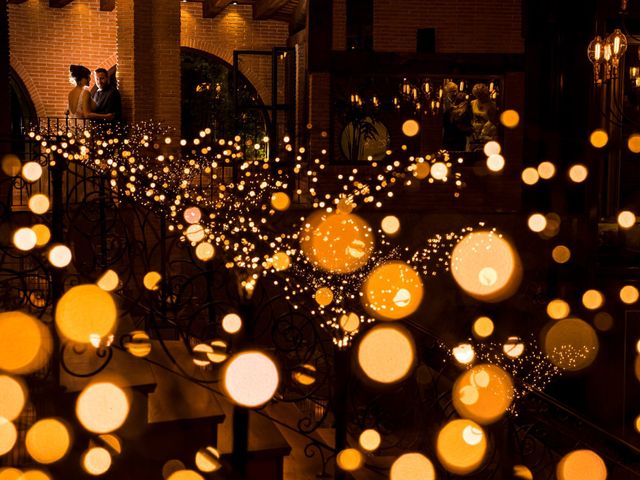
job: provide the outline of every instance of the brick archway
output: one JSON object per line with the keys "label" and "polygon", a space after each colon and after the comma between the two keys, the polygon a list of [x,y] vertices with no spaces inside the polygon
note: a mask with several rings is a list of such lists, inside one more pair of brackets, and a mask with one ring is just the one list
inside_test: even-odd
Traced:
{"label": "brick archway", "polygon": [[[181,47],[185,47],[204,52],[217,57],[230,65],[233,65],[233,49],[223,47],[210,41],[194,38],[183,38],[181,42]],[[271,91],[269,86],[261,79],[259,75],[250,68],[247,68],[240,71],[254,87],[264,104],[264,99],[270,99]]]}
{"label": "brick archway", "polygon": [[35,109],[38,117],[43,118],[47,116],[47,112],[46,110],[40,94],[33,80],[21,62],[13,55],[11,55],[10,62],[11,66],[26,88]]}

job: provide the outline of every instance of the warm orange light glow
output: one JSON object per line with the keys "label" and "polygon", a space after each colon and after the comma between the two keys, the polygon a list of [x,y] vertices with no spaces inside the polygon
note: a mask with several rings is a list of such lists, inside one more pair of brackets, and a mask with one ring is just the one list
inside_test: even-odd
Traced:
{"label": "warm orange light glow", "polygon": [[618,214],[617,221],[620,227],[624,229],[628,229],[634,226],[637,220],[636,216],[633,212],[629,211],[623,211]]}
{"label": "warm orange light glow", "polygon": [[112,460],[111,456],[107,449],[100,447],[93,447],[85,452],[82,458],[82,465],[84,470],[89,474],[95,476],[101,475],[108,471],[111,466]]}
{"label": "warm orange light glow", "polygon": [[571,371],[577,371],[588,367],[595,359],[597,355],[599,347],[598,337],[593,327],[581,320],[573,318],[560,320],[549,328],[544,336],[544,351],[552,362],[559,367]]}
{"label": "warm orange light glow", "polygon": [[130,354],[136,357],[142,358],[147,356],[150,354],[152,347],[149,335],[144,331],[138,330],[130,333],[131,339],[130,341],[125,343],[125,347]]}
{"label": "warm orange light glow", "polygon": [[609,313],[605,312],[598,312],[594,317],[593,323],[596,328],[601,331],[609,331],[613,326],[614,322],[613,318]]}
{"label": "warm orange light glow", "polygon": [[107,270],[100,278],[96,283],[102,289],[108,292],[114,291],[118,287],[119,283],[119,278],[117,273],[113,270]]}
{"label": "warm orange light glow", "polygon": [[183,216],[186,222],[190,224],[197,224],[201,220],[202,214],[201,210],[197,207],[193,206],[188,208],[184,210]]}
{"label": "warm orange light glow", "polygon": [[283,251],[280,251],[273,254],[272,261],[273,266],[276,271],[283,271],[290,267],[290,258],[287,253]]}
{"label": "warm orange light glow", "polygon": [[217,449],[211,446],[200,448],[197,452],[195,458],[195,462],[198,469],[203,472],[208,473],[215,472],[221,468],[220,458],[220,454]]}
{"label": "warm orange light glow", "polygon": [[202,476],[196,472],[192,470],[188,470],[179,470],[171,474],[166,480],[205,480]]}
{"label": "warm orange light glow", "polygon": [[523,170],[522,175],[522,180],[525,184],[529,185],[533,185],[538,182],[539,178],[539,176],[538,172],[535,168],[531,167],[528,167]]}
{"label": "warm orange light glow", "polygon": [[602,148],[607,145],[608,141],[608,133],[603,130],[599,129],[593,131],[590,136],[590,142],[593,147],[598,148]]}
{"label": "warm orange light glow", "polygon": [[390,215],[384,217],[381,222],[381,227],[384,233],[391,235],[395,235],[400,229],[400,221],[396,216]]}
{"label": "warm orange light glow", "polygon": [[6,312],[0,314],[0,369],[10,373],[21,374],[33,373],[44,366],[52,352],[53,347],[50,332],[44,324],[35,318],[21,312]]}
{"label": "warm orange light glow", "polygon": [[351,312],[341,316],[339,322],[340,328],[344,331],[348,333],[354,333],[359,329],[360,325],[360,318],[356,313]]}
{"label": "warm orange light glow", "polygon": [[587,167],[581,164],[577,164],[570,167],[569,172],[569,177],[573,182],[577,183],[581,183],[585,181],[588,175],[588,171]]}
{"label": "warm orange light glow", "polygon": [[546,180],[551,178],[555,175],[556,169],[554,164],[548,161],[545,161],[540,163],[537,169],[540,177],[541,178]]}
{"label": "warm orange light glow", "polygon": [[43,246],[47,244],[51,238],[51,234],[50,230],[46,225],[42,224],[36,224],[31,227],[37,238],[36,243],[37,246]]}
{"label": "warm orange light glow", "polygon": [[376,450],[380,446],[381,442],[381,437],[379,433],[374,429],[369,429],[362,431],[359,437],[359,443],[362,448],[367,451],[372,452]]}
{"label": "warm orange light glow", "polygon": [[19,158],[15,155],[11,154],[7,154],[2,157],[1,166],[3,171],[7,176],[12,177],[16,176],[20,173],[22,164]]}
{"label": "warm orange light glow", "polygon": [[476,299],[488,302],[497,302],[509,297],[517,290],[521,277],[521,269],[519,257],[510,244],[497,233],[487,231],[469,232],[455,247],[451,256],[451,272],[456,283],[468,294]]}
{"label": "warm orange light glow", "polygon": [[28,251],[32,249],[36,246],[37,242],[37,236],[35,232],[30,228],[24,227],[16,230],[13,236],[13,242],[16,247],[20,250],[24,251]]}
{"label": "warm orange light glow", "polygon": [[206,261],[210,260],[214,257],[215,253],[215,248],[211,243],[207,242],[200,242],[196,247],[195,252],[198,259],[202,261]]}
{"label": "warm orange light glow", "polygon": [[488,337],[493,333],[494,329],[494,323],[489,317],[483,316],[478,318],[477,318],[473,325],[473,331],[476,336],[480,338],[484,338]]}
{"label": "warm orange light glow", "polygon": [[339,467],[343,470],[348,471],[354,471],[359,469],[363,465],[364,461],[362,454],[356,449],[352,448],[348,448],[339,452],[336,458],[336,462]]}
{"label": "warm orange light glow", "polygon": [[22,168],[22,176],[26,181],[30,182],[34,182],[41,178],[43,171],[42,167],[39,163],[34,161],[30,161],[25,163]]}
{"label": "warm orange light glow", "polygon": [[398,382],[407,376],[413,366],[415,358],[415,346],[413,340],[408,331],[402,328],[390,325],[379,325],[370,330],[362,337],[357,349],[357,357],[358,363],[364,374],[370,379],[376,382],[385,384]]}
{"label": "warm orange light glow", "polygon": [[449,170],[446,164],[442,162],[435,162],[431,167],[430,173],[432,178],[436,180],[440,180],[442,181],[446,180]]}
{"label": "warm orange light glow", "polygon": [[171,475],[181,470],[185,469],[184,463],[177,459],[167,460],[163,466],[162,471],[163,479],[168,480]]}
{"label": "warm orange light glow", "polygon": [[629,150],[633,153],[640,153],[640,134],[636,133],[634,133],[629,136],[627,144]]}
{"label": "warm orange light glow", "polygon": [[37,421],[27,432],[25,442],[26,447],[29,454],[37,463],[48,464],[53,463],[63,458],[67,453],[71,446],[71,435],[66,425],[59,420],[50,418]]}
{"label": "warm orange light glow", "polygon": [[419,453],[406,453],[397,458],[392,465],[390,471],[390,480],[436,480],[436,475],[435,470],[431,461],[426,457]]}
{"label": "warm orange light glow", "polygon": [[598,309],[602,307],[604,303],[604,297],[602,293],[594,289],[590,289],[585,292],[582,297],[582,303],[587,309],[594,310]]}
{"label": "warm orange light glow", "polygon": [[566,318],[570,313],[570,308],[569,304],[565,301],[561,299],[555,299],[548,303],[547,308],[547,313],[549,317],[556,320]]}
{"label": "warm orange light glow", "polygon": [[190,242],[200,242],[205,238],[206,234],[204,228],[201,224],[196,223],[189,226],[185,231],[185,235]]}
{"label": "warm orange light glow", "polygon": [[288,209],[291,203],[289,196],[284,192],[275,192],[271,198],[271,204],[274,209],[280,211],[284,211]]}
{"label": "warm orange light glow", "polygon": [[110,294],[94,284],[86,284],[73,287],[64,294],[57,305],[55,315],[56,325],[61,335],[70,340],[80,343],[89,343],[94,338],[103,338],[113,333],[115,329],[117,320],[117,312],[115,303]]}
{"label": "warm orange light glow", "polygon": [[638,301],[640,294],[638,290],[635,286],[629,285],[625,285],[627,286],[622,287],[619,294],[620,298],[622,302],[628,304],[632,304]]}
{"label": "warm orange light glow", "polygon": [[302,364],[294,370],[292,374],[292,378],[298,383],[302,385],[307,386],[312,385],[316,380],[316,372],[317,370],[315,366],[311,364]]}
{"label": "warm orange light glow", "polygon": [[607,477],[607,471],[606,466],[601,457],[591,450],[575,450],[562,458],[557,467],[556,472],[558,480],[605,480]]}
{"label": "warm orange light glow", "polygon": [[503,345],[503,353],[507,356],[511,358],[518,358],[524,352],[525,346],[519,337],[515,336],[510,336],[507,340]]}
{"label": "warm orange light glow", "polygon": [[546,228],[547,224],[547,220],[545,216],[539,213],[531,215],[528,219],[528,226],[530,230],[537,233],[541,232]]}
{"label": "warm orange light glow", "polygon": [[523,465],[515,465],[514,467],[513,474],[515,479],[518,480],[534,480],[533,475],[530,469],[527,467]]}
{"label": "warm orange light glow", "polygon": [[414,175],[419,179],[424,179],[429,175],[430,171],[430,164],[426,162],[418,162],[415,166]]}
{"label": "warm orange light glow", "polygon": [[301,235],[300,244],[303,253],[307,259],[320,269],[334,273],[352,273],[366,264],[373,250],[374,242],[373,232],[368,224],[358,216],[353,214],[340,212],[335,213],[315,212],[305,222],[305,226]]}
{"label": "warm orange light glow", "polygon": [[408,137],[412,137],[417,135],[420,130],[420,126],[419,124],[416,120],[410,119],[404,122],[402,126],[402,130],[404,135]]}
{"label": "warm orange light glow", "polygon": [[274,396],[279,384],[279,375],[278,368],[273,360],[264,353],[256,351],[247,351],[235,355],[228,361],[223,372],[224,386],[227,395],[238,404],[247,407],[256,407],[267,403]]}
{"label": "warm orange light glow", "polygon": [[34,469],[30,469],[25,471],[19,478],[19,480],[51,480],[51,477],[43,471]]}
{"label": "warm orange light glow", "polygon": [[332,303],[334,297],[332,292],[330,288],[326,287],[322,287],[315,291],[314,298],[319,305],[324,307]]}
{"label": "warm orange light glow", "polygon": [[508,128],[515,128],[518,126],[520,119],[518,112],[510,109],[511,110],[505,110],[500,116],[500,120],[503,125]]}
{"label": "warm orange light glow", "polygon": [[12,450],[17,440],[17,430],[14,424],[8,420],[0,416],[0,455],[3,455],[7,453]]}
{"label": "warm orange light glow", "polygon": [[67,246],[63,245],[56,245],[51,248],[48,253],[48,258],[50,263],[54,266],[58,268],[63,268],[67,266],[71,263],[72,257],[72,252]]}
{"label": "warm orange light glow", "polygon": [[487,167],[490,171],[497,172],[501,171],[505,165],[505,160],[503,156],[499,154],[492,154],[487,158],[486,163]]}
{"label": "warm orange light glow", "polygon": [[571,252],[569,248],[563,245],[559,245],[553,248],[552,255],[553,260],[557,263],[563,264],[569,261],[571,257]]}
{"label": "warm orange light glow", "polygon": [[26,401],[27,391],[22,382],[12,377],[5,375],[0,375],[0,417],[10,421],[15,420],[21,413]]}
{"label": "warm orange light glow", "polygon": [[468,474],[475,470],[481,465],[486,453],[487,445],[486,435],[480,426],[471,420],[460,419],[451,421],[444,426],[438,434],[437,443],[437,451],[438,459],[445,469],[452,473],[462,475]]}
{"label": "warm orange light glow", "polygon": [[224,331],[230,334],[234,334],[238,332],[242,327],[242,320],[240,316],[235,313],[229,313],[224,316],[222,320],[222,327]]}
{"label": "warm orange light glow", "polygon": [[81,424],[89,431],[96,433],[109,433],[121,427],[124,423],[129,413],[129,401],[125,392],[120,388],[112,383],[102,382],[89,385],[82,392],[79,396],[76,403],[76,414]]}
{"label": "warm orange light glow", "polygon": [[362,301],[364,306],[373,316],[386,320],[397,320],[408,316],[415,312],[421,304],[423,296],[423,285],[419,274],[408,264],[398,261],[392,261],[377,267],[368,275],[363,287],[363,294]]}
{"label": "warm orange light glow", "polygon": [[49,199],[46,195],[42,194],[34,194],[29,200],[28,204],[30,209],[33,213],[41,215],[46,213],[50,207],[50,203]]}
{"label": "warm orange light glow", "polygon": [[485,144],[483,148],[484,153],[488,158],[492,155],[497,155],[501,153],[501,145],[496,141],[490,141]]}
{"label": "warm orange light glow", "polygon": [[475,351],[472,345],[467,343],[462,343],[452,349],[452,353],[457,362],[464,365],[469,364],[475,359]]}
{"label": "warm orange light glow", "polygon": [[20,480],[24,477],[22,477],[23,473],[22,471],[15,468],[0,468],[0,480]]}
{"label": "warm orange light glow", "polygon": [[486,425],[493,423],[502,417],[511,404],[514,396],[513,384],[510,375],[497,365],[484,364],[476,366],[465,372],[459,377],[454,385],[452,392],[453,405],[460,416],[473,420],[479,424]]}
{"label": "warm orange light glow", "polygon": [[154,291],[159,289],[159,284],[162,278],[159,272],[151,271],[146,274],[143,279],[143,284],[145,288],[149,290]]}

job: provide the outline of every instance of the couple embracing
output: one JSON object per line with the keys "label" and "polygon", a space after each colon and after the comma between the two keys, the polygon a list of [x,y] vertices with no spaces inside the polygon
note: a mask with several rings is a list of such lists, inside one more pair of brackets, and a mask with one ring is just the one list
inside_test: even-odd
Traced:
{"label": "couple embracing", "polygon": [[69,114],[72,118],[96,120],[111,121],[117,121],[121,120],[121,100],[120,95],[116,87],[110,84],[109,77],[107,70],[103,68],[99,68],[94,71],[94,78],[97,89],[92,94],[89,87],[91,74],[89,69],[81,65],[70,65],[70,80],[75,86],[68,95]]}

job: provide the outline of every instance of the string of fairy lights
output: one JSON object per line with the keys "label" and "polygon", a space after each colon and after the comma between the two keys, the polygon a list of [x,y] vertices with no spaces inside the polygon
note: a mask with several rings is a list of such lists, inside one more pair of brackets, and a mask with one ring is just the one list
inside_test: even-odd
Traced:
{"label": "string of fairy lights", "polygon": [[[354,346],[360,375],[375,385],[394,384],[408,377],[416,363],[416,342],[401,321],[418,311],[424,296],[423,280],[447,271],[465,294],[481,302],[499,302],[513,295],[522,280],[522,266],[518,253],[506,235],[484,224],[424,238],[425,247],[415,252],[393,240],[400,228],[400,219],[388,214],[375,229],[357,211],[366,206],[380,209],[414,182],[449,184],[455,197],[465,185],[458,168],[464,160],[452,161],[447,151],[418,156],[409,154],[405,145],[387,153],[384,160],[332,174],[326,149],[315,159],[304,147],[294,148],[290,138],[283,138],[285,155],[273,158],[268,155],[271,139],[214,139],[206,128],[195,138],[176,141],[164,126],[150,121],[126,126],[103,126],[75,131],[36,129],[29,133],[55,168],[59,158],[87,166],[105,175],[114,192],[165,217],[169,231],[178,232],[202,262],[221,257],[226,267],[237,273],[241,287],[249,297],[261,279],[280,286],[293,309],[308,308],[340,349]],[[570,316],[569,303],[555,298],[546,309],[553,322],[543,329],[541,340],[513,336],[504,341],[493,340],[494,321],[485,316],[473,321],[472,338],[451,347],[442,344],[462,370],[452,389],[453,406],[463,419],[449,421],[440,431],[435,445],[439,463],[451,473],[465,475],[482,465],[488,446],[484,428],[515,409],[516,402],[532,390],[541,390],[564,371],[579,371],[591,365],[598,351],[598,336],[589,323]],[[194,365],[223,364],[220,387],[235,403],[252,408],[269,403],[279,387],[277,362],[264,352],[248,351],[229,355],[225,340],[206,341],[191,341]],[[65,292],[55,312],[55,325],[66,341],[102,347],[111,343],[118,313],[109,292],[116,290],[119,276],[109,269],[96,284],[78,285]],[[51,351],[51,335],[33,318],[15,311],[0,315],[0,369],[16,376],[40,369]],[[93,410],[90,398],[97,386],[92,384],[80,394],[76,413],[85,430],[106,435],[121,426],[129,411],[123,390],[108,382],[100,387],[118,408],[107,429],[93,423],[105,413]],[[338,452],[337,465],[345,471],[356,471],[365,462],[362,451],[373,452],[380,446],[380,434],[368,431],[359,438],[359,446]],[[14,245],[22,251],[46,247],[51,235],[47,226],[41,223],[14,231]],[[390,478],[398,480],[408,470],[434,471],[432,461],[420,453],[398,456],[390,470]],[[2,165],[4,172],[34,183],[44,174],[41,164],[4,158]],[[553,238],[561,228],[559,215],[531,215],[528,228],[546,238]],[[132,332],[124,346],[133,356],[146,357],[152,350],[147,332]],[[205,446],[197,452],[195,462],[200,471],[211,472],[220,468],[219,451]],[[47,256],[55,268],[65,268],[72,260],[72,251],[64,245],[52,245]],[[487,168],[495,173],[505,166],[497,141],[486,144]],[[307,362],[294,371],[293,379],[305,387],[315,383],[315,366]],[[581,301],[586,309],[596,312],[604,303],[604,294],[594,289],[585,291]],[[523,171],[523,182],[528,185],[554,176],[544,161],[535,172]],[[1,351],[32,351],[31,339],[38,338],[40,353],[20,364]],[[29,208],[38,216],[50,210],[49,197],[36,192],[29,200]],[[243,318],[230,312],[221,321],[224,331],[232,335],[242,328]],[[300,201],[314,209],[310,215],[285,217],[281,214]],[[619,293],[623,303],[635,303],[640,295],[635,287],[627,285]],[[567,246],[557,246],[551,255],[557,263],[565,263],[571,254]],[[149,272],[142,281],[152,291],[162,279],[157,272]],[[105,452],[89,449],[83,458],[84,469],[95,475],[85,459]],[[110,447],[100,467],[108,469],[116,450]],[[583,181],[587,173],[577,168],[570,177],[573,182]],[[503,125],[515,129],[516,120],[504,111]],[[28,342],[19,335],[27,327],[34,330]],[[600,458],[594,453],[589,459],[599,465]],[[625,217],[620,225],[627,225],[633,220]]]}

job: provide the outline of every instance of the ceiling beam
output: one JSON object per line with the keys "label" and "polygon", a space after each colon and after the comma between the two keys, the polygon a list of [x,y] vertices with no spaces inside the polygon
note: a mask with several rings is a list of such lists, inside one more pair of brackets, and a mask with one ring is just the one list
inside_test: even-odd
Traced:
{"label": "ceiling beam", "polygon": [[115,7],[116,0],[100,0],[100,10],[103,11],[112,11],[116,8]]}
{"label": "ceiling beam", "polygon": [[299,1],[293,13],[292,13],[289,25],[289,32],[291,36],[297,32],[306,28],[306,21],[308,4],[308,0],[299,0]]}
{"label": "ceiling beam", "polygon": [[203,18],[213,18],[217,16],[231,2],[230,0],[203,0],[203,8],[202,12]]}
{"label": "ceiling beam", "polygon": [[259,20],[263,20],[271,18],[275,14],[282,8],[291,0],[256,0],[253,11],[255,19]]}
{"label": "ceiling beam", "polygon": [[54,8],[62,8],[71,3],[74,0],[49,0],[49,7]]}

